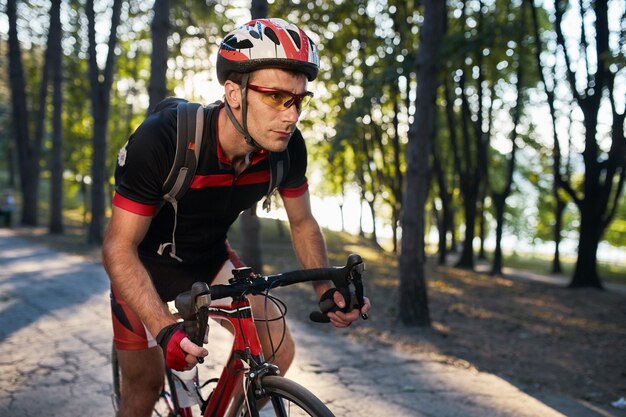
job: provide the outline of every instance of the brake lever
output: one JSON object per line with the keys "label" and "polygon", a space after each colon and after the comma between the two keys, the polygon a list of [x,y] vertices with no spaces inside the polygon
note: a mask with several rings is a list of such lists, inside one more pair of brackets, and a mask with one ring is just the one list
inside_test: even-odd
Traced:
{"label": "brake lever", "polygon": [[[348,271],[344,279],[334,279],[333,282],[335,286],[334,291],[328,290],[322,297],[319,303],[320,311],[315,311],[310,314],[310,319],[315,322],[326,323],[331,322],[326,313],[342,310],[345,314],[355,309],[361,310],[364,305],[364,301],[362,277],[365,267],[361,256],[352,253],[348,258],[346,266],[342,268]],[[335,291],[339,291],[343,297],[346,303],[345,307],[341,310],[334,302],[333,296]],[[351,295],[350,284],[354,286],[355,293]],[[362,313],[361,316],[364,320],[368,318],[368,314]]]}
{"label": "brake lever", "polygon": [[[210,304],[210,291],[208,285],[202,282],[195,282],[191,290],[181,294],[175,298],[175,303],[176,307],[183,321],[186,334],[193,343],[199,346],[203,345],[208,335],[208,307]],[[197,357],[199,363],[203,363],[203,357]]]}
{"label": "brake lever", "polygon": [[[362,280],[362,274],[365,269],[365,265],[361,264],[351,272],[352,278],[352,282],[354,286],[356,299],[358,306],[359,312],[365,304],[364,299],[364,292]],[[368,313],[361,313],[362,319],[367,320],[368,318]]]}

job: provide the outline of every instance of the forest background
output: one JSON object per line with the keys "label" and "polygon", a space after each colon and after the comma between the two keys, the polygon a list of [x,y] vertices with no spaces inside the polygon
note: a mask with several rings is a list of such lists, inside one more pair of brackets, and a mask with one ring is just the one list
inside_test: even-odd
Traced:
{"label": "forest background", "polygon": [[[214,78],[216,46],[223,35],[252,16],[284,17],[308,30],[320,49],[321,72],[310,88],[317,97],[299,122],[309,147],[311,190],[327,209],[332,202],[337,208],[335,226],[345,230],[348,219],[359,219],[356,232],[398,257],[400,319],[407,324],[430,325],[424,268],[427,254],[436,253],[439,264],[445,264],[452,251],[458,267],[473,269],[477,260],[488,259],[493,276],[502,273],[505,247],[518,251],[534,247],[549,258],[551,272],[563,271],[563,251],[574,258],[570,287],[603,287],[602,276],[624,281],[626,235],[624,106],[626,94],[626,7],[622,1],[451,0],[447,1],[341,0],[246,2],[175,0],[138,1],[2,0],[0,22],[2,73],[0,79],[0,187],[16,192],[21,226],[45,224],[51,234],[65,234],[69,216],[84,223],[88,244],[101,243],[113,191],[112,175],[117,152],[157,101],[171,94],[207,103],[221,98],[221,90]],[[243,249],[244,259],[260,268],[262,262],[258,237]],[[256,210],[242,216],[242,233],[259,236]]]}

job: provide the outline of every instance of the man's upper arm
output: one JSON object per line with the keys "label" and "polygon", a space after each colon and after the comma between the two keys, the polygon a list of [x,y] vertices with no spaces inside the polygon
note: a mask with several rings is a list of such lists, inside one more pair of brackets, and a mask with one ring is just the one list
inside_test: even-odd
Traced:
{"label": "man's upper arm", "polygon": [[283,201],[291,227],[297,226],[308,220],[315,220],[311,211],[310,198],[309,192],[307,191],[296,197],[290,197],[282,196]]}
{"label": "man's upper arm", "polygon": [[135,249],[143,239],[151,223],[153,217],[134,213],[114,205],[112,206],[112,215],[107,230],[104,245],[111,244],[120,245],[127,248]]}

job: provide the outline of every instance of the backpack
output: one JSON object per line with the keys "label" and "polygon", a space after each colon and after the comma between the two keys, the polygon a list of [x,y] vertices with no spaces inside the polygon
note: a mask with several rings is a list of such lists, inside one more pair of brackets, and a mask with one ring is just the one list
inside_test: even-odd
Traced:
{"label": "backpack", "polygon": [[[175,234],[177,219],[178,202],[187,191],[195,175],[203,142],[204,121],[211,118],[214,111],[219,108],[221,103],[217,102],[204,106],[199,103],[191,102],[180,98],[170,97],[161,101],[154,109],[152,113],[176,106],[177,118],[176,150],[173,164],[162,187],[162,195],[164,201],[171,204],[174,210],[174,225],[172,233],[172,242],[162,243],[157,252],[161,256],[167,247],[171,245],[170,256],[182,262],[181,258],[176,255]],[[269,152],[268,157],[270,169],[270,181],[262,207],[269,212],[271,208],[271,199],[274,193],[284,180],[289,170],[289,154],[287,149],[281,152]]]}

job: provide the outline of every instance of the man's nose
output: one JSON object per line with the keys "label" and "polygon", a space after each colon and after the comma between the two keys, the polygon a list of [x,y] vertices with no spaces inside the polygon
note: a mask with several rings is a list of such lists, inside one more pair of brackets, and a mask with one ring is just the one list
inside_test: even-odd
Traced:
{"label": "man's nose", "polygon": [[285,110],[283,111],[285,119],[291,123],[294,123],[298,121],[300,114],[300,110],[299,110],[297,105],[294,104]]}

